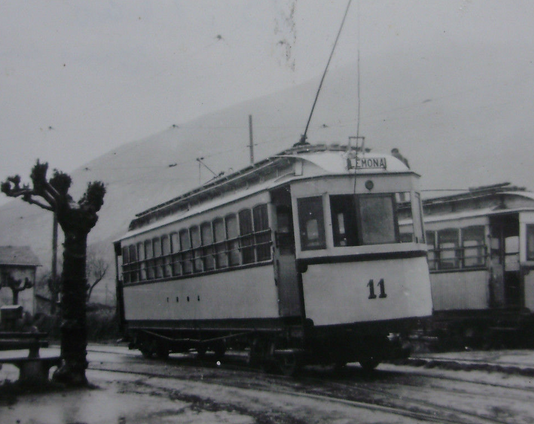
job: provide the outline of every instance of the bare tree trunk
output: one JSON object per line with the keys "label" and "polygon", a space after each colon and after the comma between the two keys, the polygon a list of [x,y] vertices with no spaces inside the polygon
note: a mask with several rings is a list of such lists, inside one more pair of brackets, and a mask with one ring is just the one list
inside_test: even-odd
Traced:
{"label": "bare tree trunk", "polygon": [[53,377],[55,381],[67,383],[71,385],[83,385],[87,384],[85,372],[88,365],[86,358],[87,352],[86,308],[85,295],[86,279],[85,275],[87,234],[82,235],[71,232],[65,234],[64,252],[63,257],[64,259],[62,277],[61,322],[61,355],[64,361],[62,366],[55,372]]}

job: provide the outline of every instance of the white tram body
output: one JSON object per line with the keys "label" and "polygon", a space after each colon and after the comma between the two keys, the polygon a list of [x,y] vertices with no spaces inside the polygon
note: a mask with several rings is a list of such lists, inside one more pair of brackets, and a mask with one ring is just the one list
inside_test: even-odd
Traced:
{"label": "white tram body", "polygon": [[[116,242],[118,298],[123,327],[136,347],[147,355],[197,349],[201,354],[207,349],[221,353],[235,342],[249,347],[253,359],[265,360],[280,355],[285,363],[303,359],[308,362],[346,362],[354,359],[371,366],[393,353],[387,334],[406,331],[420,319],[431,315],[432,308],[429,277],[417,175],[396,158],[337,146],[297,146],[226,177],[222,177],[168,202],[137,215],[126,234]],[[412,224],[402,231],[411,237],[401,236],[398,220],[400,208],[412,218]]]}
{"label": "white tram body", "polygon": [[459,343],[486,342],[494,336],[506,333],[524,338],[532,336],[534,304],[534,247],[534,194],[521,188],[513,187],[507,183],[476,188],[464,193],[424,200],[423,205],[434,313],[433,317],[434,329],[438,329],[443,337],[456,338]]}

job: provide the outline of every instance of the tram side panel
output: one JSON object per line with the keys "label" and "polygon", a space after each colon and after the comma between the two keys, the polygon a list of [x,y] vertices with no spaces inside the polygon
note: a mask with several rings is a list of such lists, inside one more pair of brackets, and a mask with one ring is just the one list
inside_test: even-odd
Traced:
{"label": "tram side panel", "polygon": [[487,309],[490,297],[489,276],[487,270],[479,270],[475,271],[455,272],[434,272],[430,274],[434,311],[467,310]]}
{"label": "tram side panel", "polygon": [[310,266],[303,276],[304,298],[306,314],[317,326],[375,322],[418,317],[427,317],[432,314],[430,287],[426,257],[410,258],[411,259],[378,260],[367,262],[335,263]]}
{"label": "tram side panel", "polygon": [[[245,269],[200,276],[191,278],[146,284],[134,285],[124,287],[124,302],[126,314],[126,321],[169,321],[172,326],[179,327],[181,321],[202,320],[254,320],[270,318],[278,318],[278,310],[277,293],[274,277],[273,266],[269,264]],[[223,329],[225,323],[220,323]]]}

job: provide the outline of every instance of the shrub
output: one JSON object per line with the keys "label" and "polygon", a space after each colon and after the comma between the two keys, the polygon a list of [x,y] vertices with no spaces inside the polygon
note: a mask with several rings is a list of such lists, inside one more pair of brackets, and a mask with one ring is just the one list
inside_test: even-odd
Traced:
{"label": "shrub", "polygon": [[102,305],[89,304],[87,308],[87,335],[88,341],[95,342],[101,342],[114,341],[118,339],[119,335],[117,314],[116,313],[115,308]]}

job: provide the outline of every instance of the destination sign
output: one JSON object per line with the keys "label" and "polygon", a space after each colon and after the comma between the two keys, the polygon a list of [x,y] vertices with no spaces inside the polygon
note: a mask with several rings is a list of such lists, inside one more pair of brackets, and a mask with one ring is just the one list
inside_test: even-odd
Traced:
{"label": "destination sign", "polygon": [[379,158],[348,158],[349,169],[387,169],[387,163],[386,158],[383,157]]}

